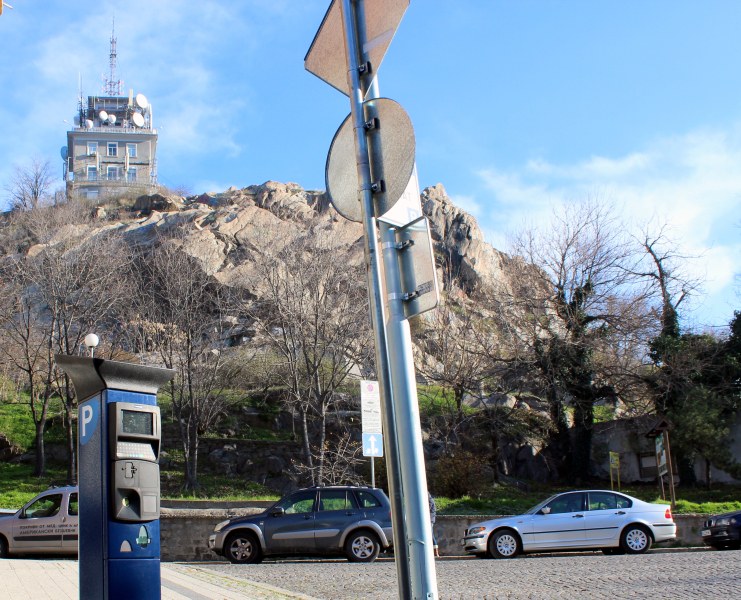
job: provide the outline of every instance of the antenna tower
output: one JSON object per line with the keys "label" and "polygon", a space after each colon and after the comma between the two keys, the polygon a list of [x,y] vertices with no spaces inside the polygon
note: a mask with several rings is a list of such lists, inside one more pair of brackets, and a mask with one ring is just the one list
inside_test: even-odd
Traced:
{"label": "antenna tower", "polygon": [[120,96],[123,83],[123,80],[116,80],[117,58],[115,30],[115,18],[114,16],[110,44],[109,77],[104,79],[103,93],[109,96]]}

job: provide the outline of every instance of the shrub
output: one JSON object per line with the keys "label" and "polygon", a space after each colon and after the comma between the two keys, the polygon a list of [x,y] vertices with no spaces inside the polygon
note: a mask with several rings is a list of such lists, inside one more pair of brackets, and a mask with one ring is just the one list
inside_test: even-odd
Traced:
{"label": "shrub", "polygon": [[491,468],[488,462],[484,457],[462,450],[458,450],[453,454],[440,458],[437,462],[432,480],[432,486],[435,495],[445,496],[451,498],[459,498],[467,495],[477,497],[486,489],[489,478],[486,474],[490,472]]}

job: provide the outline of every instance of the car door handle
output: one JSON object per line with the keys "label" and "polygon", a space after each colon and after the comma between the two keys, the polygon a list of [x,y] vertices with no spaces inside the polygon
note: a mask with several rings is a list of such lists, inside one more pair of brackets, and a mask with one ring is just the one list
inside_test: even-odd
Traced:
{"label": "car door handle", "polygon": [[576,514],[571,517],[573,518],[582,518],[585,516],[582,514]]}
{"label": "car door handle", "polygon": [[305,514],[307,515],[304,515],[304,519],[307,520],[309,520],[313,517],[309,514]]}
{"label": "car door handle", "polygon": [[614,514],[619,515],[624,515],[627,514],[623,511],[618,511]]}
{"label": "car door handle", "polygon": [[355,513],[351,511],[349,511],[345,513],[347,517],[348,516],[353,516]]}

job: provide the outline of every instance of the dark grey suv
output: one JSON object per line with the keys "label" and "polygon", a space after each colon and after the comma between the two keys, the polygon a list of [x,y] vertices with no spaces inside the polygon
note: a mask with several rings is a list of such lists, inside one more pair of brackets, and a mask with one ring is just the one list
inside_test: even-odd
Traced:
{"label": "dark grey suv", "polygon": [[393,541],[390,503],[384,492],[375,488],[350,486],[332,486],[301,489],[283,498],[265,511],[257,515],[230,519],[217,524],[209,539],[209,548],[233,563],[257,563],[267,556],[311,555],[328,556],[344,554],[352,562],[373,562],[382,550],[390,547]]}

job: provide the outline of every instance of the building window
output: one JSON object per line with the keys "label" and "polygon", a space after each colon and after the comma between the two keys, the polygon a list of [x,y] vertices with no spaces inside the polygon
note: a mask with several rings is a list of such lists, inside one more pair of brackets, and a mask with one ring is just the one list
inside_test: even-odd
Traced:
{"label": "building window", "polygon": [[93,156],[97,155],[98,149],[98,142],[88,141],[87,144],[87,153],[89,156]]}
{"label": "building window", "polygon": [[117,142],[109,142],[107,145],[107,156],[112,157],[113,157],[117,156],[118,144]]}
{"label": "building window", "polygon": [[108,166],[107,169],[107,179],[110,181],[114,181],[118,179],[118,167],[114,166]]}
{"label": "building window", "polygon": [[137,145],[134,143],[127,143],[126,147],[127,151],[127,154],[129,158],[136,158],[137,156]]}
{"label": "building window", "polygon": [[98,170],[96,166],[90,165],[87,168],[87,180],[90,181],[97,181],[98,179]]}
{"label": "building window", "polygon": [[91,190],[87,190],[86,193],[86,197],[87,199],[96,200],[99,196],[99,190],[95,189]]}
{"label": "building window", "polygon": [[127,181],[130,182],[136,182],[137,176],[137,171],[135,167],[130,167],[127,171]]}

